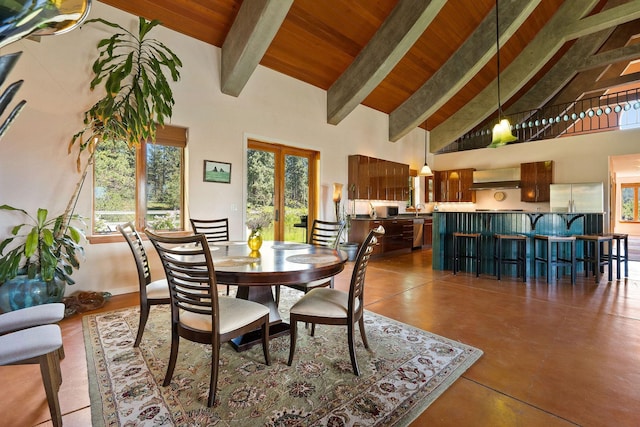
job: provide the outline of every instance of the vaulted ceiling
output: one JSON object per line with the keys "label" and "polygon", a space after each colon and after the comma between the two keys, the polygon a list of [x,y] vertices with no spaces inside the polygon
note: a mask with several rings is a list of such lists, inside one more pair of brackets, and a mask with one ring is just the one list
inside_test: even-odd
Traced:
{"label": "vaulted ceiling", "polygon": [[[495,0],[138,0],[101,0],[101,2],[149,19],[159,19],[168,28],[222,48],[221,89],[231,96],[242,96],[242,89],[259,64],[327,91],[327,122],[337,126],[360,103],[389,115],[389,141],[396,141],[417,126],[427,127],[431,132],[431,151],[437,151],[467,132],[497,117],[498,101]],[[638,86],[640,81],[637,63],[640,57],[640,0],[499,0],[500,98],[505,115],[596,95],[620,87]]]}

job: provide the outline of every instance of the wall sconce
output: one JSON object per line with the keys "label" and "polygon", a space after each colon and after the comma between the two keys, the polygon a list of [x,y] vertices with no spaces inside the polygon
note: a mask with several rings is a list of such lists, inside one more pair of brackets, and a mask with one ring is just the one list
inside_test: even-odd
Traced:
{"label": "wall sconce", "polygon": [[343,184],[339,183],[334,183],[333,186],[333,201],[335,205],[336,221],[340,221],[340,203],[341,201]]}

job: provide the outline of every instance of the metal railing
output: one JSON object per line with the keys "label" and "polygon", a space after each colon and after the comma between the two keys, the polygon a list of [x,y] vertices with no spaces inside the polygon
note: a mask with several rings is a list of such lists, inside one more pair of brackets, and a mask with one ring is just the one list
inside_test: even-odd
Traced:
{"label": "metal railing", "polygon": [[[521,112],[504,116],[510,120],[513,134],[518,138],[514,144],[581,134],[621,129],[640,126],[640,89],[632,89],[624,91],[611,93],[600,96],[580,99],[570,103],[555,105],[539,109]],[[437,152],[445,153],[485,148],[491,143],[493,126],[497,122],[497,118],[493,117]]]}

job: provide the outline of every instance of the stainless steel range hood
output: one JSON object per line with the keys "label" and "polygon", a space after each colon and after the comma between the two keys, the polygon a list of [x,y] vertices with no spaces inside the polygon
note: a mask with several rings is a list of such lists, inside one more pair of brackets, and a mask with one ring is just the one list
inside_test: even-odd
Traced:
{"label": "stainless steel range hood", "polygon": [[473,171],[473,183],[470,189],[475,190],[512,189],[520,188],[520,167],[514,167],[510,168],[505,168]]}

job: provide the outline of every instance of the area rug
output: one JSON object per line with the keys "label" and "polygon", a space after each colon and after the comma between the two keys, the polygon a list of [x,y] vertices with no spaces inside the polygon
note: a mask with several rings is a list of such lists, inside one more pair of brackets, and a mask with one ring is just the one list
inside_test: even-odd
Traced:
{"label": "area rug", "polygon": [[[318,325],[314,337],[300,324],[294,364],[288,367],[289,337],[284,336],[270,340],[271,366],[265,365],[260,345],[239,354],[226,343],[222,347],[216,404],[211,408],[206,407],[212,348],[181,339],[177,365],[170,386],[162,387],[170,348],[170,314],[167,306],[153,306],[139,349],[133,348],[138,322],[138,308],[132,308],[85,316],[83,322],[89,377],[91,406],[93,426],[329,426],[401,426],[409,424],[483,354],[479,349],[424,331],[368,311],[365,312],[365,327],[370,349],[365,349],[357,333],[357,357],[361,373],[358,377],[353,374],[348,352],[345,327]],[[280,315],[288,320],[288,308],[301,294],[282,288]]]}

